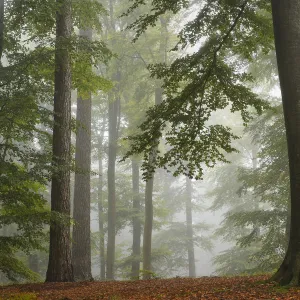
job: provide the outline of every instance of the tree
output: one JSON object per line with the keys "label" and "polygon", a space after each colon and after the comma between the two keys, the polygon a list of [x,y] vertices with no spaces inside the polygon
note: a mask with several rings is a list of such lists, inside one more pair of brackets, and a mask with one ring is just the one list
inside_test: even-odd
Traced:
{"label": "tree", "polygon": [[108,118],[109,126],[109,139],[108,146],[109,148],[107,178],[108,176],[108,230],[107,253],[107,275],[106,275],[108,279],[114,279],[114,272],[115,250],[116,221],[116,202],[115,179],[115,166],[117,154],[117,148],[118,126],[118,116],[120,108],[120,98],[117,94],[117,91],[115,91],[114,95],[110,94],[109,101],[109,113]]}
{"label": "tree", "polygon": [[[119,91],[119,85],[121,78],[121,73],[118,64],[118,62],[114,61],[115,64],[113,72],[112,79],[116,84],[112,92],[109,93],[108,98],[108,126],[109,130],[108,153],[108,168],[107,172],[108,196],[108,226],[107,249],[106,272],[107,279],[114,279],[115,249],[116,221],[116,204],[117,200],[116,198],[115,175],[117,151],[117,147],[119,124],[120,120],[119,119],[121,101]],[[116,34],[116,26],[114,18],[114,7],[115,3],[113,0],[109,0],[108,6],[109,16],[107,22],[108,32],[114,35]],[[114,37],[111,42],[111,47],[114,48],[116,42]]]}
{"label": "tree", "polygon": [[99,134],[98,141],[98,156],[99,172],[98,193],[98,212],[99,234],[100,240],[99,244],[99,248],[100,270],[100,279],[103,280],[105,279],[105,249],[104,228],[104,224],[103,203],[103,173],[104,175],[103,168],[103,151],[102,146],[104,138],[105,127],[106,123],[105,116],[103,119],[103,125],[101,129],[101,133]]}
{"label": "tree", "polygon": [[[76,170],[74,188],[74,201],[73,216],[75,223],[73,230],[72,253],[72,260],[74,276],[75,280],[84,281],[92,280],[91,267],[90,215],[90,183],[91,161],[91,111],[92,107],[91,98],[91,93],[88,93],[86,100],[80,94],[80,90],[78,90],[79,96],[77,99],[77,115],[76,119],[78,123],[77,125],[76,140],[75,165]],[[92,29],[86,29],[86,30],[80,29],[80,37],[92,40]]]}
{"label": "tree", "polygon": [[140,247],[141,237],[141,222],[140,218],[141,208],[140,189],[139,185],[140,185],[139,159],[135,156],[132,160],[132,176],[133,208],[133,221],[132,219],[133,235],[132,252],[133,260],[132,258],[131,275],[131,279],[135,279],[139,278],[140,268],[140,262],[141,258],[140,257],[141,251]]}
{"label": "tree", "polygon": [[71,261],[71,251],[70,228],[69,220],[70,214],[70,168],[71,154],[70,150],[71,146],[71,60],[70,53],[64,44],[71,38],[72,29],[71,0],[59,0],[60,7],[56,14],[56,33],[55,56],[55,76],[54,109],[53,144],[53,154],[52,161],[54,172],[52,176],[51,197],[51,210],[58,213],[65,215],[66,219],[64,223],[51,223],[50,228],[50,237],[49,260],[46,278],[46,282],[73,281],[74,277]]}
{"label": "tree", "polygon": [[282,2],[272,0],[272,10],[274,29],[275,44],[280,84],[281,88],[283,108],[286,130],[289,164],[291,205],[290,234],[286,255],[282,264],[272,279],[278,281],[282,284],[300,285],[300,244],[300,197],[300,175],[299,171],[300,165],[300,126],[300,92],[299,69],[300,63],[299,59],[300,41],[299,42],[300,34],[299,20],[300,14],[300,7],[298,2],[294,0]]}
{"label": "tree", "polygon": [[[159,139],[157,140],[153,140],[151,149],[148,155],[147,160],[147,164],[149,167],[150,172],[148,177],[146,178],[145,197],[145,219],[143,239],[143,268],[145,272],[143,274],[143,279],[150,279],[151,271],[151,253],[153,222],[153,191],[155,168],[155,163],[158,152]],[[158,61],[165,63],[168,61],[166,56],[168,36],[167,37],[168,17],[160,17],[160,36],[158,54]],[[160,80],[155,80],[155,106],[159,106],[163,100],[163,91]]]}
{"label": "tree", "polygon": [[194,250],[194,236],[193,231],[192,210],[192,184],[191,180],[187,177],[186,178],[186,216],[187,246],[188,255],[189,273],[189,277],[196,277],[195,259]]}

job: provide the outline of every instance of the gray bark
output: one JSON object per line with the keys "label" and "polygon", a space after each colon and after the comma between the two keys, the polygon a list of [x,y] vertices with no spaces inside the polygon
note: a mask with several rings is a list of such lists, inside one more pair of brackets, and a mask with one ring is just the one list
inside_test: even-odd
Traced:
{"label": "gray bark", "polygon": [[192,184],[191,180],[187,177],[186,178],[186,223],[187,229],[186,227],[187,237],[187,243],[188,257],[189,277],[196,277],[195,257],[194,250],[194,240],[192,218]]}
{"label": "gray bark", "polygon": [[[75,281],[88,281],[92,280],[91,267],[91,248],[90,225],[90,183],[91,161],[91,93],[87,99],[83,99],[82,97],[78,97],[77,102],[77,124],[76,141],[75,164],[76,174],[75,172],[74,193],[74,197],[73,218],[75,223],[73,228],[72,261]],[[92,30],[80,30],[80,36],[92,40]]]}
{"label": "gray bark", "polygon": [[[151,273],[152,269],[151,264],[152,233],[153,221],[153,192],[154,176],[154,172],[151,178],[146,181],[145,194],[145,219],[143,241],[143,271],[144,269],[143,278],[145,280],[151,278]],[[159,57],[162,62],[166,62],[167,58],[166,57],[167,33],[167,25],[164,19],[160,18],[161,27],[161,31],[159,51]],[[155,105],[161,104],[162,100],[163,91],[161,87],[161,82],[157,79],[155,86]],[[149,164],[151,165],[155,161],[157,153],[157,147],[154,147],[151,152],[149,156]]]}
{"label": "gray bark", "polygon": [[115,94],[116,98],[109,97],[109,134],[108,157],[108,169],[107,173],[108,187],[108,227],[107,250],[106,274],[106,278],[112,280],[114,279],[115,251],[116,219],[116,199],[115,176],[115,167],[117,152],[118,125],[118,118],[120,107],[120,99],[116,92]]}
{"label": "gray bark", "polygon": [[141,207],[139,189],[139,162],[136,158],[132,158],[132,180],[133,202],[133,212],[134,214],[132,222],[133,222],[133,236],[132,253],[133,259],[131,269],[131,279],[138,279],[140,271],[140,257],[141,251],[140,247],[141,237],[141,222],[140,217]]}
{"label": "gray bark", "polygon": [[272,279],[277,281],[282,284],[299,285],[300,271],[300,2],[297,0],[284,1],[272,0],[272,8],[274,31],[275,43],[278,67],[282,98],[287,140],[289,161],[290,183],[291,202],[290,235],[287,252],[284,261]]}
{"label": "gray bark", "polygon": [[[151,278],[151,257],[152,239],[153,217],[153,194],[154,176],[154,172],[151,178],[146,181],[145,194],[145,222],[144,226],[143,245],[143,271],[144,269],[143,278],[145,280]],[[157,105],[162,102],[162,89],[160,86],[160,82],[157,82],[157,86],[155,90],[155,104]],[[157,147],[155,147],[149,156],[149,164],[152,164],[156,157]]]}
{"label": "gray bark", "polygon": [[[107,245],[106,274],[106,278],[112,280],[114,279],[115,265],[115,246],[116,224],[116,199],[115,176],[115,167],[117,152],[118,126],[119,126],[118,117],[120,113],[120,103],[119,88],[117,85],[115,89],[112,93],[110,93],[108,98],[109,104],[108,103],[109,109],[109,135],[108,158],[108,169],[107,173],[108,187],[108,222]],[[114,13],[114,0],[109,0],[109,24],[111,35],[116,33]],[[120,82],[120,74],[119,70],[117,70],[113,76],[112,75],[112,80],[116,82]],[[115,45],[115,41],[113,38],[111,41],[111,48],[113,49]],[[118,65],[116,68],[118,69]]]}
{"label": "gray bark", "polygon": [[[70,165],[71,157],[70,153],[71,147],[71,60],[68,50],[61,47],[61,41],[71,37],[72,28],[71,5],[71,0],[61,0],[57,3],[61,4],[61,8],[56,14],[56,34],[55,57],[55,77],[54,110],[53,145],[53,152],[52,163],[54,170],[52,177],[51,196],[51,211],[65,215],[68,220],[70,217]],[[70,223],[65,223],[52,222],[50,226],[50,235],[49,258],[48,267],[46,277],[46,282],[66,282],[74,280],[71,259]]]}
{"label": "gray bark", "polygon": [[[100,241],[99,245],[99,249],[100,271],[100,278],[101,280],[105,280],[105,249],[104,228],[104,222],[103,217],[104,219],[103,208],[103,160],[102,153],[103,133],[99,138],[98,156],[99,170],[98,194],[98,214],[99,236]],[[104,134],[104,130],[103,128],[103,132]]]}

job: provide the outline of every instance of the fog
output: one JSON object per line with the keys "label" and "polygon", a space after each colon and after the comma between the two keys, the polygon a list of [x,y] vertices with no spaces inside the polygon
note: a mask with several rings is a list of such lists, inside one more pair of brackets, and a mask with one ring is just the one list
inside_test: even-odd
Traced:
{"label": "fog", "polygon": [[[187,5],[173,10],[176,14],[166,11],[153,20],[146,17],[154,11],[149,3],[130,9],[131,1],[110,1],[79,3],[65,10],[64,23],[56,21],[60,13],[54,2],[51,8],[41,5],[35,14],[36,6],[25,6],[26,15],[11,1],[2,1],[1,30],[0,77],[0,118],[2,126],[0,132],[0,162],[2,169],[0,176],[0,237],[4,242],[0,249],[0,283],[45,281],[128,280],[161,278],[248,275],[273,272],[285,256],[289,234],[289,184],[288,155],[273,37],[259,38],[253,33],[257,28],[234,14],[234,9],[208,8],[206,1],[188,1]],[[271,15],[263,9],[262,15]],[[207,18],[199,18],[203,12]]]}

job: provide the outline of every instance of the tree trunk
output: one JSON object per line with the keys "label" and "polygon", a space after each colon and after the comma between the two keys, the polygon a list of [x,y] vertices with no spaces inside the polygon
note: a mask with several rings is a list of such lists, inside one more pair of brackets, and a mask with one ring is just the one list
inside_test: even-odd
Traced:
{"label": "tree trunk", "polygon": [[132,279],[138,279],[140,271],[140,258],[141,250],[140,252],[141,232],[141,227],[140,212],[141,208],[139,190],[139,164],[137,158],[132,158],[132,180],[133,202],[133,214],[134,212],[133,221],[133,236],[132,253],[133,261],[132,259],[131,276]]}
{"label": "tree trunk", "polygon": [[[74,223],[73,230],[72,259],[74,278],[77,281],[88,281],[92,280],[91,265],[90,217],[90,183],[91,161],[91,94],[86,100],[81,97],[77,97],[77,124],[76,141],[75,164],[76,174],[75,172],[74,193],[74,201],[73,216],[75,224]],[[80,30],[80,36],[92,40],[92,32],[89,28],[88,30]]]}
{"label": "tree trunk", "polygon": [[100,271],[100,278],[101,280],[105,280],[105,243],[104,234],[103,205],[103,166],[102,149],[103,137],[102,135],[99,139],[98,155],[99,167],[99,173],[98,194],[98,212],[99,234],[99,238],[100,240],[99,247]]}
{"label": "tree trunk", "polygon": [[271,278],[283,284],[299,285],[300,267],[300,2],[297,0],[292,0],[284,1],[272,0],[272,10],[276,51],[284,114],[286,130],[288,150],[290,177],[291,209],[290,234],[288,249],[284,260],[277,273]]}
{"label": "tree trunk", "polygon": [[[151,265],[151,258],[152,238],[153,216],[153,192],[154,176],[153,172],[152,178],[146,181],[145,196],[145,219],[143,241],[143,268],[144,272],[143,275],[143,279],[150,279],[152,270]],[[167,49],[167,23],[164,18],[160,17],[161,29],[160,37],[159,54],[159,59],[166,64],[167,60],[167,55],[166,57]],[[161,87],[161,81],[156,79],[155,88],[155,105],[161,104],[162,100],[163,89]],[[151,165],[153,161],[155,161],[158,148],[156,146],[152,151],[149,156],[149,164]]]}
{"label": "tree trunk", "polygon": [[[145,190],[145,219],[143,239],[143,278],[144,280],[152,278],[151,277],[151,258],[152,238],[153,216],[153,193],[154,177],[154,173],[152,177],[152,178],[147,180]],[[149,163],[155,159],[156,151],[156,149],[154,149],[149,158]]]}
{"label": "tree trunk", "polygon": [[187,177],[186,178],[186,221],[187,229],[186,227],[187,237],[187,243],[188,257],[189,273],[189,277],[196,277],[195,257],[194,252],[194,243],[193,238],[194,238],[193,234],[192,213],[192,184],[191,180]]}
{"label": "tree trunk", "polygon": [[[119,89],[118,84],[112,93],[110,93],[108,98],[109,104],[109,135],[108,158],[108,178],[107,176],[108,184],[108,222],[107,245],[106,277],[107,279],[114,280],[115,248],[116,222],[116,200],[115,177],[115,166],[117,151],[118,127],[118,118],[120,111],[120,102]],[[116,30],[114,12],[114,0],[109,0],[109,28],[112,35],[116,34]],[[116,63],[114,65],[117,69],[113,75],[112,80],[119,83],[120,81],[120,72]],[[111,48],[113,49],[116,43],[114,36],[111,40]]]}
{"label": "tree trunk", "polygon": [[0,0],[0,68],[1,66],[1,60],[4,47],[3,42],[4,44],[4,0]]}
{"label": "tree trunk", "polygon": [[55,57],[55,82],[54,105],[53,147],[53,151],[52,164],[54,169],[52,177],[51,196],[51,211],[62,214],[66,216],[66,222],[52,222],[50,226],[49,262],[46,277],[46,282],[66,282],[74,280],[71,259],[70,228],[69,220],[70,216],[70,165],[71,157],[70,153],[71,147],[71,60],[68,50],[62,45],[66,39],[71,37],[72,28],[71,7],[71,0],[59,0],[60,9],[56,14],[56,34]]}
{"label": "tree trunk", "polygon": [[[152,238],[153,216],[153,194],[154,176],[154,172],[151,179],[146,180],[145,197],[145,222],[144,226],[143,245],[143,279],[145,280],[151,278],[151,258]],[[156,84],[155,95],[155,104],[157,105],[162,102],[162,89],[158,80]],[[152,152],[149,156],[149,165],[155,160],[157,150],[156,146],[152,151]]]}
{"label": "tree trunk", "polygon": [[108,171],[107,175],[108,185],[108,230],[107,251],[106,278],[112,280],[114,279],[115,250],[116,221],[116,200],[115,177],[115,165],[117,152],[118,118],[120,107],[120,99],[116,92],[115,94],[116,98],[112,100],[112,94],[109,98],[109,135],[108,158]]}

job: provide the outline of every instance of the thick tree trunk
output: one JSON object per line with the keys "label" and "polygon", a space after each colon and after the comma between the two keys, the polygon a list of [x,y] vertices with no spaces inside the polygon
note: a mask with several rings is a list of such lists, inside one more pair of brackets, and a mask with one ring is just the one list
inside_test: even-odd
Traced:
{"label": "thick tree trunk", "polygon": [[300,267],[300,2],[297,0],[285,0],[287,1],[272,0],[272,9],[276,50],[278,67],[282,96],[288,148],[290,179],[291,203],[290,237],[286,256],[281,266],[272,279],[277,281],[282,284],[299,285]]}
{"label": "thick tree trunk", "polygon": [[191,180],[187,177],[186,178],[186,223],[187,229],[186,227],[187,237],[187,241],[188,259],[189,273],[189,277],[196,277],[195,257],[194,252],[194,243],[193,238],[194,238],[193,234],[192,213],[192,184]]}
{"label": "thick tree trunk", "polygon": [[4,44],[4,0],[0,0],[0,68],[1,66],[1,60],[4,47],[3,42]]}
{"label": "thick tree trunk", "polygon": [[[77,126],[76,141],[75,164],[76,169],[74,187],[74,199],[73,218],[75,223],[73,229],[72,259],[74,278],[77,281],[88,281],[92,280],[91,265],[91,252],[90,229],[90,183],[91,161],[91,94],[86,100],[81,97],[78,97],[77,102]],[[80,36],[92,40],[92,30],[80,30]]]}
{"label": "thick tree trunk", "polygon": [[[154,172],[151,179],[146,180],[145,195],[145,222],[144,226],[143,245],[143,279],[145,280],[151,278],[151,270],[152,272],[151,263],[151,258],[152,238],[153,216],[153,194],[154,176]],[[157,105],[162,102],[162,89],[160,86],[160,82],[157,82],[155,92],[155,104]],[[156,156],[157,148],[154,148],[149,156],[149,165],[154,161]]]}
{"label": "thick tree trunk", "polygon": [[107,174],[108,186],[108,228],[107,251],[106,274],[106,278],[112,280],[114,279],[115,249],[116,222],[116,200],[115,177],[115,165],[117,152],[118,124],[118,118],[120,107],[120,99],[116,92],[116,98],[109,97],[109,135],[108,158],[108,170]]}
{"label": "thick tree trunk", "polygon": [[[53,154],[52,163],[54,170],[52,177],[51,196],[51,211],[65,215],[68,221],[70,217],[70,165],[71,157],[70,153],[71,147],[71,60],[68,50],[63,47],[64,40],[71,37],[72,28],[71,7],[71,0],[59,0],[60,9],[56,14],[56,36],[55,59],[55,82],[54,105],[53,149]],[[70,224],[65,222],[52,222],[50,228],[49,262],[46,277],[46,282],[66,282],[74,280],[71,259]]]}
{"label": "thick tree trunk", "polygon": [[103,209],[103,168],[102,147],[103,137],[102,135],[99,139],[98,155],[99,167],[99,172],[98,193],[98,215],[99,233],[99,237],[100,241],[99,246],[100,271],[100,278],[101,280],[105,280],[105,249],[104,228],[104,223],[103,216],[104,218]]}
{"label": "thick tree trunk", "polygon": [[138,279],[140,271],[140,256],[141,252],[140,248],[141,236],[141,227],[140,212],[141,208],[139,190],[139,163],[137,159],[133,157],[132,162],[132,180],[133,202],[133,214],[134,212],[133,221],[133,236],[132,253],[133,259],[131,269],[131,279]]}

